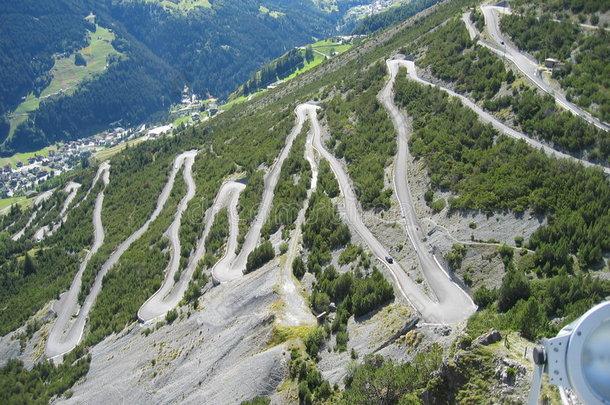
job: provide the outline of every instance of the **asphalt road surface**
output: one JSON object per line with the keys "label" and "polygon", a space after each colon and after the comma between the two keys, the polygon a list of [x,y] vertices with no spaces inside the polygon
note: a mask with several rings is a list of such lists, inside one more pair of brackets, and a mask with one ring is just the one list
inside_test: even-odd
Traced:
{"label": "asphalt road surface", "polygon": [[180,267],[181,247],[179,232],[183,214],[187,207],[191,199],[195,196],[196,188],[192,173],[192,167],[196,156],[196,152],[189,154],[185,159],[183,174],[183,178],[187,187],[186,193],[179,203],[173,220],[165,234],[169,241],[170,245],[170,260],[167,267],[164,272],[165,276],[164,280],[161,286],[141,307],[138,312],[138,318],[143,321],[151,320],[163,316],[176,305],[173,304],[177,297],[177,304],[181,298],[175,294],[168,296],[173,289],[175,283],[174,276]]}
{"label": "asphalt road surface", "polygon": [[[486,28],[489,36],[494,43],[490,44],[480,40],[479,43],[501,56],[513,62],[517,67],[531,82],[544,91],[554,97],[557,104],[576,115],[581,117],[590,123],[607,132],[610,128],[608,123],[603,122],[582,109],[573,103],[569,102],[566,98],[564,94],[556,90],[546,82],[542,78],[537,61],[523,53],[512,44],[501,32],[499,27],[500,15],[510,13],[510,9],[505,7],[491,6],[482,6],[481,9],[484,15]],[[467,26],[471,24],[470,19],[464,19]],[[471,38],[474,27],[468,28]]]}
{"label": "asphalt road surface", "polygon": [[[61,296],[60,300],[55,303],[53,309],[57,313],[57,317],[52,327],[48,337],[45,349],[45,355],[50,358],[58,357],[73,349],[76,345],[79,338],[76,334],[79,332],[78,328],[70,327],[70,321],[77,310],[78,302],[78,297],[81,286],[82,275],[88,263],[91,258],[103,244],[105,233],[102,225],[101,214],[104,197],[104,188],[99,193],[96,199],[92,220],[94,229],[93,240],[93,244],[82,262],[69,290]],[[91,187],[92,189],[101,177],[106,187],[109,183],[109,173],[110,165],[104,162],[99,168]]]}
{"label": "asphalt road surface", "polygon": [[[418,255],[425,270],[431,288],[437,288],[434,292],[437,297],[431,298],[425,294],[421,289],[406,273],[396,261],[392,264],[385,262],[385,257],[389,255],[389,251],[377,240],[363,222],[359,211],[356,197],[351,187],[349,179],[340,162],[323,145],[321,139],[321,130],[316,111],[318,106],[307,104],[304,106],[312,122],[314,148],[328,161],[339,183],[345,202],[345,212],[348,223],[362,238],[376,257],[389,269],[400,292],[422,316],[428,322],[450,324],[461,322],[469,317],[476,309],[469,296],[456,286],[442,270],[438,271],[439,265],[421,241],[411,240],[418,251]],[[402,207],[406,214],[411,215],[407,211],[412,211],[414,216],[414,209],[411,205]],[[404,154],[400,154],[400,159],[405,158]],[[408,205],[408,200],[403,202]]]}
{"label": "asphalt road surface", "polygon": [[[96,277],[92,287],[82,306],[78,312],[76,319],[71,325],[65,334],[63,339],[49,339],[47,342],[46,355],[51,358],[58,357],[70,351],[79,344],[82,338],[87,317],[102,287],[102,282],[104,277],[107,273],[118,261],[124,252],[138,239],[147,231],[149,226],[160,214],[172,190],[177,173],[182,167],[186,160],[194,159],[197,151],[187,151],[177,156],[174,161],[168,180],[157,200],[157,206],[147,221],[136,231],[123,242],[116,249],[102,266]],[[101,227],[101,203],[100,206],[100,217],[94,216],[94,228]],[[79,288],[76,293],[78,295]]]}
{"label": "asphalt road surface", "polygon": [[278,181],[282,166],[284,161],[290,152],[294,140],[301,131],[305,119],[306,113],[300,105],[295,111],[296,112],[298,121],[286,139],[286,144],[275,162],[265,177],[264,182],[264,190],[258,214],[247,233],[241,250],[235,259],[229,262],[228,259],[219,261],[216,265],[213,275],[216,281],[221,283],[228,282],[241,278],[246,267],[247,259],[248,255],[254,250],[257,245],[262,227],[265,223],[269,214],[273,200],[275,187]]}
{"label": "asphalt road surface", "polygon": [[399,60],[394,60],[387,63],[394,66],[403,66],[407,69],[409,77],[413,80],[419,83],[439,88],[454,97],[456,97],[467,107],[477,114],[480,120],[485,123],[490,123],[494,128],[510,137],[523,140],[531,146],[537,149],[542,149],[548,155],[572,160],[580,163],[586,167],[600,167],[606,174],[610,174],[610,168],[598,165],[572,156],[556,150],[549,146],[537,140],[531,138],[522,133],[517,131],[503,123],[498,119],[484,110],[475,103],[466,97],[442,86],[438,86],[423,79],[418,76],[415,65],[413,61]]}

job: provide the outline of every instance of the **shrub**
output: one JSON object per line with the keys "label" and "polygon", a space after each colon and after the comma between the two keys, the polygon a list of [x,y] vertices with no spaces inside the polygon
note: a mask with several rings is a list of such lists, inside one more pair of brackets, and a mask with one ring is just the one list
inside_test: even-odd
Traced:
{"label": "shrub", "polygon": [[292,264],[292,269],[293,273],[296,278],[301,279],[305,273],[306,270],[305,265],[301,257],[297,256],[294,260]]}
{"label": "shrub", "polygon": [[476,290],[473,295],[473,300],[475,304],[482,308],[488,307],[490,305],[497,299],[498,295],[498,291],[494,289],[490,289],[484,285]]}
{"label": "shrub", "polygon": [[272,244],[268,241],[262,244],[253,250],[248,256],[247,260],[245,273],[249,273],[261,267],[266,263],[270,261],[275,255],[275,253]]}
{"label": "shrub", "polygon": [[327,336],[327,334],[324,328],[319,326],[312,330],[303,340],[303,342],[306,348],[306,352],[313,358],[317,358],[317,355],[323,344]]}
{"label": "shrub", "polygon": [[166,320],[167,324],[170,324],[178,318],[178,313],[176,309],[171,309],[173,310],[168,311],[166,315]]}

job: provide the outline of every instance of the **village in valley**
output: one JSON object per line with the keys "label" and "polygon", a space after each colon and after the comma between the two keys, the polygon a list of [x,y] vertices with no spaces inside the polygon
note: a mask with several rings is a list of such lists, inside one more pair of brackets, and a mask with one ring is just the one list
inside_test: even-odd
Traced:
{"label": "village in valley", "polygon": [[202,101],[185,86],[181,98],[181,103],[173,106],[170,115],[172,122],[148,128],[145,123],[135,128],[115,127],[94,136],[58,144],[45,149],[39,153],[28,154],[27,158],[19,159],[15,162],[10,159],[0,159],[0,198],[29,197],[37,194],[37,188],[49,179],[76,168],[88,165],[91,160],[104,160],[120,150],[128,144],[135,143],[157,138],[161,136],[173,134],[175,129],[206,120],[220,112],[218,106],[216,98],[210,97]]}

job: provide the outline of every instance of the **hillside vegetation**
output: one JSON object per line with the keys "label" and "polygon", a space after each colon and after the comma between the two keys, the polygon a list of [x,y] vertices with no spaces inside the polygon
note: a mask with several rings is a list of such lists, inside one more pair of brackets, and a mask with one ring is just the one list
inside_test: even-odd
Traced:
{"label": "hillside vegetation", "polygon": [[[540,61],[550,57],[561,61],[561,67],[553,71],[553,77],[558,80],[567,93],[568,98],[606,122],[610,121],[610,68],[607,63],[610,50],[610,33],[602,27],[595,29],[584,28],[579,24],[588,23],[597,26],[599,22],[599,13],[607,12],[610,8],[608,2],[557,2],[546,0],[535,7],[520,2],[516,4],[518,13],[504,16],[501,21],[501,29],[508,34],[519,48],[531,53]],[[579,18],[571,18],[574,12]]]}
{"label": "hillside vegetation", "polygon": [[[146,329],[134,327],[139,306],[161,285],[170,253],[166,233],[186,188],[180,172],[162,212],[108,273],[89,317],[82,344],[57,368],[43,361],[30,370],[13,360],[0,370],[0,397],[5,403],[48,402],[54,396],[70,396],[94,381],[75,385],[90,369],[141,343],[143,353],[154,352],[163,357],[162,367],[182,367],[197,356],[219,331],[207,317],[211,295],[240,305],[212,308],[232,328],[247,318],[260,319],[254,331],[229,330],[237,345],[220,354],[224,358],[199,378],[211,379],[243,360],[247,350],[257,359],[274,352],[287,367],[273,365],[275,385],[252,393],[252,404],[270,403],[269,396],[305,404],[348,404],[501,403],[506,393],[494,388],[499,364],[493,347],[482,348],[475,340],[493,326],[504,335],[532,341],[551,335],[610,294],[607,276],[610,247],[610,184],[604,170],[549,156],[482,123],[474,112],[439,89],[412,81],[402,69],[394,85],[394,100],[409,122],[408,182],[421,217],[431,215],[423,203],[438,193],[448,202],[432,218],[440,222],[472,216],[485,225],[498,223],[506,214],[516,224],[528,217],[539,220],[530,237],[515,239],[516,249],[491,240],[482,247],[464,242],[442,251],[456,277],[465,256],[490,274],[473,288],[472,296],[479,309],[463,326],[424,325],[414,307],[401,314],[399,324],[387,326],[384,311],[393,305],[408,307],[390,274],[387,259],[373,255],[339,209],[344,202],[333,168],[317,153],[317,190],[311,190],[315,169],[303,155],[310,126],[306,122],[282,166],[269,217],[263,225],[259,246],[248,255],[247,274],[237,282],[211,287],[209,269],[224,252],[230,223],[227,209],[220,210],[205,241],[207,254],[199,263],[180,307],[170,310],[164,321]],[[106,186],[102,214],[106,240],[85,269],[80,297],[82,303],[102,265],[119,245],[144,224],[154,210],[176,156],[186,150],[199,150],[193,166],[196,193],[183,214],[180,229],[180,272],[184,270],[204,231],[206,215],[224,181],[239,179],[247,184],[238,201],[240,246],[257,217],[265,187],[265,179],[295,124],[295,106],[316,100],[325,147],[338,158],[348,174],[372,231],[392,254],[408,244],[401,227],[390,175],[397,150],[396,130],[377,96],[388,78],[385,60],[399,53],[412,55],[421,72],[473,99],[530,136],[595,161],[608,160],[607,136],[558,108],[490,52],[470,41],[460,17],[475,1],[457,0],[442,3],[426,15],[390,28],[284,85],[175,135],[127,147],[110,158],[110,183]],[[105,187],[101,182],[91,189],[97,166],[74,171],[54,180],[57,188],[48,200],[24,209],[15,204],[0,220],[0,331],[22,341],[22,345],[45,341],[49,304],[68,288],[81,260],[92,245],[94,196]],[[171,92],[175,85],[164,80],[164,74],[181,76],[174,65],[154,58],[140,42],[126,40],[130,28],[145,42],[162,37],[163,30],[143,26],[116,30],[115,48],[127,56],[109,65],[108,72],[123,72],[126,85],[138,54],[149,62],[139,86],[158,84]],[[136,16],[161,21],[182,18],[190,30],[200,26],[192,18],[211,9],[203,7],[165,11],[163,3],[112,2],[109,15],[135,25]],[[85,109],[92,90],[114,76],[103,75],[64,98],[43,103],[33,119],[51,126],[50,112],[60,105]],[[61,191],[68,181],[82,183],[65,223],[51,236],[38,243],[33,236],[39,226],[52,223],[67,196]],[[320,315],[319,324],[280,325],[278,319],[293,297],[301,300],[309,318]],[[197,328],[187,331],[189,346],[163,351],[176,327],[186,325],[190,316]],[[157,381],[147,356],[137,383],[177,382],[180,372]],[[238,313],[238,306],[253,303],[233,294],[248,289],[255,292],[256,301],[270,306]],[[406,249],[395,260],[412,274],[417,274],[416,253]],[[260,20],[290,18],[287,8],[270,1],[268,10],[286,12],[286,17],[257,11]],[[90,358],[85,353],[113,334],[117,335],[103,344]],[[300,212],[304,214],[299,241],[295,222]],[[318,16],[333,3],[318,4],[312,14]],[[167,55],[175,44],[163,44],[156,52]],[[170,31],[178,43],[190,34]],[[487,262],[497,257],[498,267],[487,271]],[[290,298],[282,288],[287,282],[294,287]],[[374,335],[382,328],[390,329],[388,337]],[[24,236],[16,240],[11,237],[25,227]],[[427,240],[436,251],[436,239],[437,235]],[[204,63],[231,63],[221,58]],[[219,15],[220,21],[242,21]],[[131,382],[113,381],[128,389]],[[528,372],[515,370],[523,381]],[[159,102],[157,88],[149,94]],[[449,385],[448,374],[459,377]],[[187,382],[198,390],[197,379]],[[223,3],[213,1],[212,11]]]}
{"label": "hillside vegetation", "polygon": [[[311,43],[316,38],[329,36],[347,8],[358,1],[343,2],[332,12],[323,11],[311,2],[282,2],[269,0],[266,7],[270,12],[262,12],[258,1],[227,0],[204,2],[78,0],[39,7],[37,2],[29,1],[7,4],[0,13],[3,43],[0,47],[4,62],[0,72],[2,87],[0,91],[0,154],[9,155],[18,152],[35,150],[53,143],[93,135],[113,125],[129,126],[156,119],[166,113],[171,104],[179,101],[180,92],[186,83],[197,94],[225,98],[254,71],[294,46]],[[91,12],[96,16],[95,21],[100,27],[111,28],[114,38],[98,41],[105,33],[96,31],[96,25],[87,18]],[[111,46],[124,57],[98,49],[99,60],[88,58],[89,46],[99,48]],[[82,66],[74,65],[59,67],[77,59]],[[60,82],[62,76],[71,76],[70,82]],[[92,73],[83,81],[85,71]],[[66,91],[59,93],[58,85]]]}

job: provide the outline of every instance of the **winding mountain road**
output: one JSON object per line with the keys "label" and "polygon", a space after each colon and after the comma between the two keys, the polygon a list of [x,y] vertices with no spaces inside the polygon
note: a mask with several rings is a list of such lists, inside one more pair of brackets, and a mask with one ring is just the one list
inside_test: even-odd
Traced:
{"label": "winding mountain road", "polygon": [[176,299],[180,300],[181,297],[174,295],[167,297],[167,294],[171,292],[175,284],[174,277],[180,266],[181,250],[181,246],[179,232],[183,214],[187,207],[191,199],[195,196],[196,188],[193,177],[192,168],[196,156],[196,152],[190,152],[185,159],[183,174],[183,178],[187,187],[186,193],[179,203],[173,220],[165,233],[170,243],[170,260],[165,270],[165,278],[161,286],[141,307],[138,312],[138,318],[143,321],[151,320],[163,316],[174,307],[173,302]]}
{"label": "winding mountain road", "polygon": [[[225,184],[226,189],[224,201],[220,200],[221,193],[219,193],[219,203],[215,210],[214,216],[223,206],[227,206],[229,210],[228,214],[229,218],[229,236],[224,255],[218,261],[213,267],[211,272],[214,282],[226,282],[234,280],[242,276],[241,270],[238,275],[232,265],[236,258],[236,251],[238,244],[237,240],[239,232],[239,216],[237,210],[237,206],[240,194],[246,186],[244,184],[235,182],[229,182]],[[213,222],[213,218],[211,218],[207,226],[211,226]]]}
{"label": "winding mountain road", "polygon": [[[488,5],[480,7],[484,16],[486,29],[489,36],[493,42],[489,43],[479,39],[478,43],[486,47],[500,56],[509,60],[536,86],[553,97],[558,105],[576,115],[581,117],[596,127],[605,131],[610,130],[610,125],[600,120],[568,100],[562,92],[556,90],[548,83],[543,78],[540,72],[538,61],[522,52],[517,48],[506,38],[501,34],[500,26],[500,14],[510,14],[510,9],[505,7],[493,6]],[[477,31],[470,20],[470,18],[463,18],[472,40],[476,37]]]}
{"label": "winding mountain road", "polygon": [[34,239],[39,242],[46,237],[52,235],[61,225],[61,224],[66,222],[67,218],[67,210],[70,205],[74,199],[81,185],[78,183],[73,182],[69,182],[64,189],[64,192],[68,193],[61,210],[59,214],[59,221],[51,225],[46,225],[37,230],[34,235]]}
{"label": "winding mountain road", "polygon": [[[448,324],[458,323],[468,318],[476,309],[470,298],[453,283],[444,272],[434,270],[440,267],[431,253],[426,259],[427,247],[415,240],[411,240],[418,251],[418,255],[422,261],[422,267],[430,266],[432,268],[424,270],[430,278],[429,282],[435,290],[437,300],[430,299],[421,289],[407,274],[396,261],[392,264],[385,262],[385,257],[389,255],[389,251],[379,242],[365,225],[358,210],[357,200],[350,184],[349,179],[340,162],[323,145],[321,139],[321,129],[317,116],[317,106],[309,104],[301,105],[307,112],[312,122],[313,134],[313,146],[330,165],[339,183],[345,202],[345,209],[347,221],[365,242],[376,257],[387,267],[395,281],[398,289],[401,293],[421,315],[428,322]],[[405,211],[413,210],[412,206],[404,207]]]}
{"label": "winding mountain road", "polygon": [[[82,338],[87,317],[102,287],[103,278],[112,267],[117,263],[124,252],[138,239],[147,231],[149,226],[160,214],[164,206],[170,195],[178,172],[188,160],[194,159],[197,151],[187,151],[177,156],[174,161],[169,177],[157,200],[157,206],[147,221],[137,230],[118,246],[101,268],[97,275],[88,295],[79,311],[76,319],[71,326],[64,339],[58,340],[48,340],[46,350],[47,357],[53,358],[58,357],[70,351],[77,346]],[[101,212],[99,220],[101,223]]]}
{"label": "winding mountain road", "polygon": [[408,139],[408,127],[403,115],[394,103],[393,87],[401,64],[389,59],[386,63],[391,77],[377,97],[390,116],[397,135],[398,151],[393,176],[393,184],[405,224],[405,230],[417,254],[419,262],[430,287],[441,303],[450,302],[460,307],[473,309],[474,305],[468,294],[452,281],[448,274],[431,252],[430,247],[423,243],[425,237],[419,224],[407,178],[407,166],[409,158]]}
{"label": "winding mountain road", "polygon": [[274,195],[274,191],[278,181],[283,163],[290,152],[294,140],[301,131],[306,117],[305,109],[300,106],[295,109],[298,121],[286,139],[286,144],[278,157],[264,179],[264,189],[262,199],[257,216],[247,233],[241,250],[234,260],[228,262],[228,259],[219,261],[214,268],[213,276],[216,282],[225,283],[241,278],[246,267],[247,259],[248,255],[253,251],[257,244],[260,237],[261,230],[266,221],[270,211]]}
{"label": "winding mountain road", "polygon": [[296,326],[306,324],[315,324],[316,320],[302,295],[299,292],[292,269],[292,265],[295,259],[300,253],[300,247],[302,240],[302,225],[305,219],[305,214],[309,205],[309,200],[313,192],[317,189],[318,171],[318,167],[313,147],[313,131],[309,131],[305,146],[305,158],[310,164],[312,175],[310,188],[307,193],[307,197],[299,213],[295,222],[295,227],[292,233],[285,261],[280,268],[280,292],[286,304],[282,312],[278,317],[279,324],[283,326]]}
{"label": "winding mountain road", "polygon": [[42,203],[50,198],[54,191],[55,190],[49,190],[44,192],[37,197],[34,201],[33,205],[37,208],[32,214],[23,228],[12,236],[12,240],[15,241],[19,240],[25,233],[25,232],[35,220],[41,208],[40,206]]}
{"label": "winding mountain road", "polygon": [[54,304],[53,309],[58,315],[52,327],[48,337],[45,349],[45,355],[50,358],[58,357],[73,349],[81,338],[76,334],[80,333],[78,327],[73,326],[69,328],[69,324],[73,316],[76,313],[78,304],[78,297],[81,286],[82,275],[90,259],[98,250],[103,244],[105,234],[102,223],[101,214],[103,204],[105,187],[109,184],[109,175],[110,165],[105,163],[100,166],[91,187],[92,189],[101,177],[104,183],[104,188],[99,193],[96,199],[92,220],[94,229],[92,246],[81,263],[78,271],[68,291],[61,295],[60,299]]}
{"label": "winding mountain road", "polygon": [[436,85],[423,79],[418,76],[414,62],[405,60],[392,60],[388,62],[388,66],[391,65],[390,69],[397,69],[401,66],[406,67],[409,77],[413,80],[419,83],[438,88],[447,93],[451,96],[456,97],[461,101],[463,105],[469,108],[476,113],[482,122],[491,124],[495,129],[504,134],[515,139],[523,140],[531,146],[537,149],[542,149],[547,155],[561,158],[570,159],[581,164],[586,167],[600,167],[606,174],[610,175],[610,168],[598,165],[575,157],[559,151],[537,140],[531,138],[520,132],[519,132],[508,126],[466,97],[447,88]]}
{"label": "winding mountain road", "polygon": [[238,232],[237,223],[237,204],[240,193],[245,188],[244,184],[233,181],[226,181],[221,187],[212,206],[208,210],[203,221],[207,224],[202,234],[198,241],[197,248],[189,258],[188,264],[175,284],[173,282],[173,272],[171,277],[167,276],[165,281],[170,284],[163,290],[161,289],[154,295],[142,306],[138,312],[138,317],[141,322],[146,323],[161,317],[165,315],[168,311],[176,307],[179,303],[187,289],[193,274],[196,269],[199,262],[206,252],[205,241],[213,224],[216,214],[224,207],[229,207],[231,226],[233,233],[230,237],[229,245],[227,248],[227,253],[231,247],[234,253],[237,242],[237,236]]}

